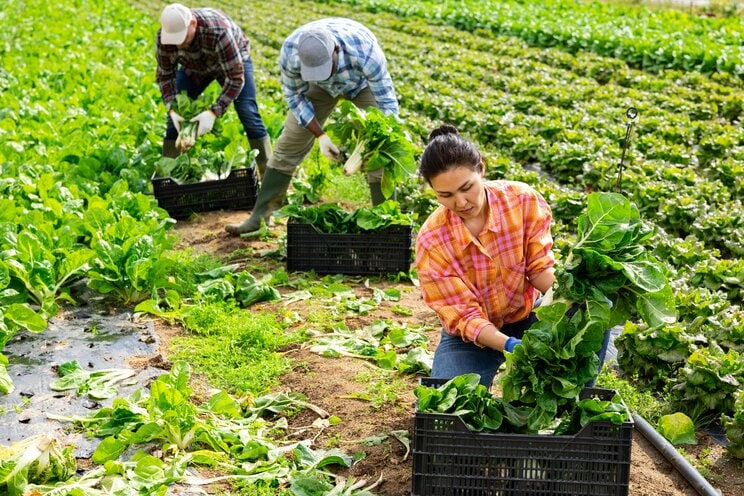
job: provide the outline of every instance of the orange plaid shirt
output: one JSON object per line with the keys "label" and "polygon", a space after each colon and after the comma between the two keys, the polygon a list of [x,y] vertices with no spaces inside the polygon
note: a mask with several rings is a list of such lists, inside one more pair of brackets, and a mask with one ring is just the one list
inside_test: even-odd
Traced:
{"label": "orange plaid shirt", "polygon": [[552,214],[549,206],[542,196],[527,184],[513,181],[490,181],[485,183],[488,206],[488,219],[479,237],[473,237],[459,216],[442,205],[423,224],[416,241],[416,265],[425,303],[437,313],[445,330],[452,335],[459,335],[465,340],[475,342],[482,329],[491,322],[499,329],[505,324],[520,321],[528,316],[539,293],[528,281],[555,264],[550,229]]}

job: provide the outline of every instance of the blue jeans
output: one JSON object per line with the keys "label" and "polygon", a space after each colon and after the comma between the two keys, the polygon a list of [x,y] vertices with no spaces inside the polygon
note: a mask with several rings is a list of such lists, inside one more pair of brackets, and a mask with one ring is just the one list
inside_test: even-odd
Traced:
{"label": "blue jeans", "polygon": [[[456,376],[468,373],[476,373],[480,375],[480,383],[490,388],[498,369],[505,360],[504,353],[486,347],[482,348],[470,342],[464,341],[458,336],[452,336],[442,329],[440,342],[435,351],[431,375],[433,378],[450,379]],[[515,323],[505,325],[501,330],[506,335],[521,338],[530,325],[538,319],[532,312],[526,319]],[[610,338],[610,328],[605,333],[602,347],[597,354],[600,360],[598,373],[602,368]],[[595,377],[587,383],[585,387],[594,387]]]}
{"label": "blue jeans", "polygon": [[[256,89],[253,74],[253,66],[251,58],[243,61],[244,67],[244,85],[240,93],[233,103],[248,139],[259,139],[264,137],[268,134],[260,114],[256,98]],[[194,99],[201,95],[207,87],[215,79],[208,79],[197,83],[189,77],[181,66],[178,71],[176,77],[176,90],[178,94],[185,90],[189,97]],[[178,133],[168,115],[165,140],[176,140]]]}

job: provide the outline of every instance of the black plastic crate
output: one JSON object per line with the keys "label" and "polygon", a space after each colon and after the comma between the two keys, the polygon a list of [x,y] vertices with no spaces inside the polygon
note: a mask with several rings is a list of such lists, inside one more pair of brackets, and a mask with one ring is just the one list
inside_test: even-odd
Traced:
{"label": "black plastic crate", "polygon": [[410,271],[412,247],[412,226],[391,226],[381,230],[364,233],[355,233],[333,234],[321,232],[311,224],[292,222],[287,223],[287,271],[314,271],[321,274],[372,275]]}
{"label": "black plastic crate", "polygon": [[160,207],[166,210],[173,219],[187,218],[191,213],[212,211],[221,209],[232,210],[249,210],[254,207],[258,188],[258,179],[255,167],[232,170],[228,176],[222,179],[183,184],[169,177],[165,178],[152,177],[153,191]]}
{"label": "black plastic crate", "polygon": [[[591,422],[575,435],[543,435],[485,433],[471,432],[458,415],[416,412],[413,449],[413,495],[482,496],[552,496],[562,495],[628,496],[628,489],[633,427],[632,419],[618,426],[609,422]],[[587,388],[582,392],[581,398],[596,396],[607,401],[615,394],[614,390]],[[447,381],[427,378],[422,380],[422,384],[435,387]]]}

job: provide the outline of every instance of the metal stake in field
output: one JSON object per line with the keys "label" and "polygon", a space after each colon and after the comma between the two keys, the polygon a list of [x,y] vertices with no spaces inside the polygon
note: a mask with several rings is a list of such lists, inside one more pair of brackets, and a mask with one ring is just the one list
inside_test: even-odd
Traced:
{"label": "metal stake in field", "polygon": [[629,107],[625,114],[628,121],[626,125],[626,133],[623,145],[622,153],[620,162],[618,165],[617,190],[622,194],[622,175],[625,168],[625,159],[628,149],[633,126],[638,113],[637,109],[634,107]]}

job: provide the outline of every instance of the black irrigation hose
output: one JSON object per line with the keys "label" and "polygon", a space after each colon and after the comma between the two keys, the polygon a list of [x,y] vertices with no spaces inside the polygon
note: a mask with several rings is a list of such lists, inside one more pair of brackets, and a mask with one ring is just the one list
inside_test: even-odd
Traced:
{"label": "black irrigation hose", "polygon": [[635,428],[657,449],[661,452],[677,471],[679,471],[685,478],[701,496],[721,496],[721,492],[714,488],[683,456],[641,416],[637,413],[633,413],[633,418],[635,422]]}

